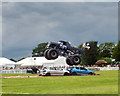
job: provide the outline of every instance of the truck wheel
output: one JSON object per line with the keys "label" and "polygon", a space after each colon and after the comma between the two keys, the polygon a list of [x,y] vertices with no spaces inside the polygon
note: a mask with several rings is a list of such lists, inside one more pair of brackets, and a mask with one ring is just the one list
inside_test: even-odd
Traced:
{"label": "truck wheel", "polygon": [[49,60],[51,60],[51,59],[48,55],[48,51],[51,49],[47,49],[44,53],[45,58]]}
{"label": "truck wheel", "polygon": [[73,57],[71,58],[74,65],[76,65],[80,64],[81,60],[80,56],[78,55],[73,55],[75,56],[71,56]]}
{"label": "truck wheel", "polygon": [[47,53],[48,57],[50,57],[51,59],[55,59],[58,58],[58,51],[55,49],[51,49],[48,51],[48,55]]}
{"label": "truck wheel", "polygon": [[71,66],[73,65],[73,64],[70,57],[67,57],[66,59],[66,63]]}

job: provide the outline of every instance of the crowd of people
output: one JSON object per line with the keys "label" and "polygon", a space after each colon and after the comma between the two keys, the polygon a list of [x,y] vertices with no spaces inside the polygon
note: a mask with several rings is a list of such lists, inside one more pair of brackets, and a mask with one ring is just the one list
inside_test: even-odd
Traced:
{"label": "crowd of people", "polygon": [[[27,70],[35,68],[40,69],[45,66],[36,66],[22,67],[23,66],[17,67],[8,67],[2,66],[4,67],[0,67],[0,70],[16,70],[29,69]],[[115,65],[111,65],[101,66],[104,67],[120,67],[120,64],[113,64]],[[88,65],[78,65],[76,66],[89,67],[100,67],[97,65],[90,65],[92,66]],[[76,67],[74,65],[72,66],[57,66],[57,68],[65,68]],[[54,67],[55,67],[55,66],[54,65]]]}

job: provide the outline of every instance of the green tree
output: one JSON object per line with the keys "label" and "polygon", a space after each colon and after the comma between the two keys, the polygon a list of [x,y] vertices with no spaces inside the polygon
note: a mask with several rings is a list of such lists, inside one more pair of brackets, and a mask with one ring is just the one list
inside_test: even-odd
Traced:
{"label": "green tree", "polygon": [[88,42],[90,45],[90,49],[89,50],[85,49],[84,50],[82,56],[82,64],[87,65],[94,65],[98,59],[98,52],[97,41],[92,41]]}
{"label": "green tree", "polygon": [[84,44],[82,44],[78,46],[78,48],[82,48],[82,45]]}
{"label": "green tree", "polygon": [[104,60],[108,63],[106,64],[112,64],[112,60],[110,58],[106,57],[104,58],[100,59],[102,60]]}
{"label": "green tree", "polygon": [[40,43],[37,47],[33,49],[32,56],[32,57],[36,56],[36,57],[40,56],[44,56],[44,52],[46,49],[46,45],[49,43]]}
{"label": "green tree", "polygon": [[103,43],[99,45],[99,54],[100,58],[106,57],[111,58],[112,56],[113,49],[115,46],[116,45],[112,42],[108,43]]}
{"label": "green tree", "polygon": [[113,59],[114,57],[115,61],[120,61],[120,40],[117,45],[115,47],[113,51],[112,57]]}

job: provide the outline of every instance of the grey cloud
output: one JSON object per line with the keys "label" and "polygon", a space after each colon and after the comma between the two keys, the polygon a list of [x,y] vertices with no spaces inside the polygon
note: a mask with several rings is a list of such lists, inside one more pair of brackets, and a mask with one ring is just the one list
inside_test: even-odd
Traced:
{"label": "grey cloud", "polygon": [[2,56],[2,7],[0,2],[0,56]]}
{"label": "grey cloud", "polygon": [[[118,22],[117,15],[117,3],[6,3],[4,4],[3,5],[3,56],[7,56],[13,58],[13,57],[18,58],[18,57],[27,56],[31,54],[31,50],[39,44],[39,43],[44,42],[53,41],[57,42],[59,40],[64,40],[71,41],[73,45],[77,46],[82,43],[88,41],[92,40],[96,40],[100,42],[107,42],[105,41],[111,42],[115,42],[117,41],[116,36],[117,38],[117,20]],[[10,55],[7,55],[8,51]],[[105,37],[107,36],[108,38]]]}

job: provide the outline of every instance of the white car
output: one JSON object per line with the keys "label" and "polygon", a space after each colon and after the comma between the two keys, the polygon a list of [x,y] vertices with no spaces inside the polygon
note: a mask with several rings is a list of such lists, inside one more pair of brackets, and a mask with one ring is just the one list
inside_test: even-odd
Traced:
{"label": "white car", "polygon": [[40,76],[41,75],[45,76],[58,75],[65,75],[66,76],[70,74],[70,72],[68,70],[60,68],[52,67],[48,67],[50,68],[41,68],[43,69],[39,70],[38,75]]}

